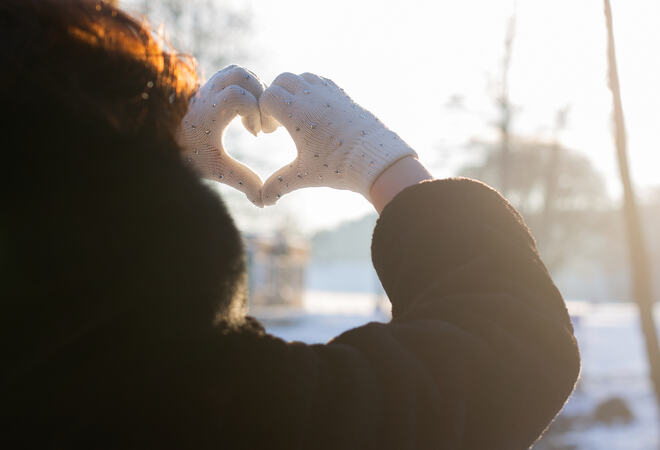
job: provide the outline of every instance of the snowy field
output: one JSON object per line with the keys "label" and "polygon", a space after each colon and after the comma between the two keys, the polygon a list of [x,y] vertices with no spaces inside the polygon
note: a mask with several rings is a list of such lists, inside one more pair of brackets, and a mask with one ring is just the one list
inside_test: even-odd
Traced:
{"label": "snowy field", "polygon": [[[580,302],[569,302],[569,309],[573,317],[583,360],[582,373],[578,388],[562,413],[565,417],[588,417],[598,403],[608,398],[616,396],[623,398],[632,410],[633,418],[632,423],[611,425],[596,424],[586,419],[581,419],[566,430],[554,431],[534,447],[540,450],[552,449],[607,450],[655,450],[660,448],[660,438],[657,426],[658,418],[651,387],[646,376],[647,369],[642,338],[637,326],[637,315],[634,305],[617,303],[595,304]],[[306,296],[304,309],[300,311],[253,311],[271,333],[287,340],[295,340],[311,343],[324,342],[346,330],[373,321],[388,322],[387,303],[371,294],[344,294],[309,291]],[[660,308],[655,316],[660,320]]]}

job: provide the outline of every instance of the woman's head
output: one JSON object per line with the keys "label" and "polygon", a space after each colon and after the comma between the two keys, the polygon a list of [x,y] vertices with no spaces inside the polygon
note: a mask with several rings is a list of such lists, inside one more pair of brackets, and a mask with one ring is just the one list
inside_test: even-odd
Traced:
{"label": "woman's head", "polygon": [[36,353],[47,333],[74,334],[130,310],[162,317],[207,317],[210,324],[214,310],[226,311],[232,298],[240,297],[243,264],[239,235],[221,202],[181,163],[175,138],[177,127],[198,84],[193,61],[164,48],[148,27],[104,2],[88,0],[3,0],[0,7],[0,103],[4,109],[3,129],[3,220],[0,236],[5,310],[14,316],[15,328],[4,332],[19,334]]}
{"label": "woman's head", "polygon": [[93,119],[96,123],[122,135],[150,134],[167,140],[185,112],[189,98],[198,87],[193,58],[181,56],[164,48],[145,23],[141,23],[117,8],[103,2],[90,0],[7,0],[0,7],[3,39],[1,49],[4,66],[0,87],[4,96],[12,97],[18,88],[23,94],[14,98],[19,106],[38,108],[46,106],[44,102],[55,101],[58,112],[65,112],[76,118]]}

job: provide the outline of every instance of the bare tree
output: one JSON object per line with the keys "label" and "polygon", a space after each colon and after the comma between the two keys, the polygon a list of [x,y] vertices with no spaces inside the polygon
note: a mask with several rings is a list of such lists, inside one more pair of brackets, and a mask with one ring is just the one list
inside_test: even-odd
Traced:
{"label": "bare tree", "polygon": [[555,205],[557,196],[558,184],[562,155],[562,146],[560,145],[559,138],[561,131],[565,128],[568,114],[568,107],[564,107],[557,112],[556,116],[553,143],[550,149],[545,175],[544,195],[543,210],[541,220],[541,225],[538,231],[539,235],[537,236],[541,242],[548,241],[551,237],[551,226],[555,217]]}
{"label": "bare tree", "polygon": [[633,295],[639,307],[641,326],[645,341],[651,379],[654,387],[657,403],[660,408],[660,347],[658,343],[657,331],[653,316],[653,305],[650,260],[648,255],[634,189],[630,174],[628,159],[627,140],[616,57],[611,5],[609,0],[604,0],[604,7],[607,31],[609,78],[609,86],[612,93],[613,105],[615,143],[620,175],[623,188],[623,212],[626,230],[633,282]]}
{"label": "bare tree", "polygon": [[[597,225],[598,211],[606,206],[607,200],[602,176],[585,156],[574,150],[562,146],[555,137],[551,142],[510,135],[508,162],[509,169],[508,199],[521,213],[537,238],[540,253],[551,272],[556,270],[581,254],[587,254],[595,244],[594,230]],[[461,175],[478,178],[500,190],[500,147],[498,142],[476,142],[476,147],[483,152],[482,158],[475,163],[463,166],[459,171]],[[560,113],[558,128],[564,119]]]}
{"label": "bare tree", "polygon": [[511,124],[513,113],[513,106],[510,100],[509,89],[509,75],[512,59],[513,42],[515,37],[516,19],[516,11],[514,7],[514,11],[507,24],[507,28],[505,40],[505,50],[502,61],[501,73],[501,77],[499,85],[499,93],[497,97],[497,104],[499,111],[499,118],[497,125],[500,135],[499,178],[499,187],[503,195],[507,197],[509,189],[510,167],[510,148]]}
{"label": "bare tree", "polygon": [[152,24],[163,26],[167,37],[177,49],[189,53],[197,59],[203,74],[210,75],[229,63],[245,58],[247,51],[244,38],[251,26],[249,10],[232,7],[224,0],[124,0],[135,8],[137,12],[146,16]]}

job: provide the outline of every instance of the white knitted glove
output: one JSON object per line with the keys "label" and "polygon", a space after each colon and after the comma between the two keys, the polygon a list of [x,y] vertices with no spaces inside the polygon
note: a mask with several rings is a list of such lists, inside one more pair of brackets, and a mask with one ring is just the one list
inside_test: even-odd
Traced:
{"label": "white knitted glove", "polygon": [[308,73],[298,75],[283,73],[276,78],[272,85],[265,90],[259,100],[263,118],[271,116],[288,130],[296,144],[298,155],[296,159],[273,174],[263,185],[262,198],[264,204],[272,205],[284,194],[303,187],[324,186],[355,191],[369,199],[369,191],[376,178],[393,163],[407,156],[416,156],[415,152],[393,132],[386,127],[373,115],[355,103],[333,81]]}
{"label": "white knitted glove", "polygon": [[242,116],[242,122],[246,129],[256,136],[262,128],[266,131],[274,131],[278,126],[271,118],[262,122],[257,99],[262,95],[265,86],[254,74],[241,67],[233,65],[225,68],[213,75],[191,100],[188,110],[182,122],[178,135],[178,141],[183,151],[184,160],[194,166],[202,177],[225,183],[245,193],[250,201],[259,206],[263,206],[261,199],[262,182],[258,175],[246,166],[232,158],[226,153],[223,144],[223,132],[236,115]]}

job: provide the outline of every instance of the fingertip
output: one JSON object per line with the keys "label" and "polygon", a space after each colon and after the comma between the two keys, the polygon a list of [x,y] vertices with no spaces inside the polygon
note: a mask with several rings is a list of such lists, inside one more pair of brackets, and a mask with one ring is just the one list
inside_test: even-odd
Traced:
{"label": "fingertip", "polygon": [[262,204],[265,206],[271,206],[275,205],[281,196],[280,194],[274,195],[276,194],[266,194],[262,196]]}
{"label": "fingertip", "polygon": [[243,125],[250,133],[256,137],[261,130],[260,117],[257,113],[256,116],[252,114],[241,116],[241,121]]}
{"label": "fingertip", "polygon": [[248,181],[242,184],[240,182],[238,186],[233,186],[244,194],[247,200],[257,207],[263,208],[263,204],[261,188],[255,190],[256,186],[250,186],[251,182]]}
{"label": "fingertip", "polygon": [[265,133],[271,133],[275,131],[279,128],[279,122],[273,117],[262,112],[261,115],[261,121],[262,131]]}
{"label": "fingertip", "polygon": [[261,192],[259,192],[259,195],[254,198],[250,198],[250,196],[247,196],[248,200],[252,202],[255,206],[262,209],[264,208],[264,204],[262,198]]}

